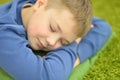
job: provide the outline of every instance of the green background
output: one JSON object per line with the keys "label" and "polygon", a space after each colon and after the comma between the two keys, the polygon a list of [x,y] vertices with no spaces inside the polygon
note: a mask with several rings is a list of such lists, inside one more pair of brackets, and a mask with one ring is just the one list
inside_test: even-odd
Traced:
{"label": "green background", "polygon": [[[120,32],[120,1],[118,0],[92,0],[93,7],[94,13],[94,15],[104,19],[110,23],[112,27],[113,32],[113,36],[109,43],[103,50],[99,52],[100,54],[99,56],[95,57],[94,61],[95,60],[96,60],[94,64],[90,70],[89,71],[90,65],[89,68],[85,69],[84,69],[84,65],[83,63],[81,67],[82,69],[87,70],[83,72],[84,74],[80,76],[84,76],[83,80],[120,80],[120,38],[119,40]],[[3,74],[0,73],[0,80],[11,80],[11,78],[10,77],[2,78],[3,75],[7,73],[4,73],[4,71],[0,70]],[[75,76],[76,74],[74,72],[78,72],[75,70],[73,73],[72,75],[73,75],[71,78],[70,76],[70,80],[81,80],[81,78],[76,78],[79,76]],[[0,4],[2,4],[9,1],[11,0],[0,0]],[[86,61],[86,64],[90,62],[88,61]],[[77,69],[79,69],[78,67]],[[78,73],[80,73],[79,71]],[[82,74],[82,71],[81,72]],[[84,75],[85,74],[87,75]]]}

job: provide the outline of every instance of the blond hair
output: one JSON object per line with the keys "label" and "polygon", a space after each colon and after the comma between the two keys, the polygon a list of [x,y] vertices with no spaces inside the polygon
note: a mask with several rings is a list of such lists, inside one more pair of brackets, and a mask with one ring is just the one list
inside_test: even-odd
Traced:
{"label": "blond hair", "polygon": [[89,30],[90,29],[91,21],[93,15],[91,14],[93,14],[92,11],[91,1],[89,0],[48,0],[48,5],[46,7],[47,9],[52,7],[53,8],[58,8],[62,9],[63,8],[64,10],[65,7],[68,8],[68,9],[73,15],[76,22],[75,31],[72,33],[75,33],[76,37],[76,38],[85,36]]}

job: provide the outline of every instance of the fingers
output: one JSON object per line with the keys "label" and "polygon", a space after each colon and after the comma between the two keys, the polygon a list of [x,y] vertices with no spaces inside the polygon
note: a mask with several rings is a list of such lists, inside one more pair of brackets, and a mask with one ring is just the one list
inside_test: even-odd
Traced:
{"label": "fingers", "polygon": [[81,40],[81,38],[79,38],[75,40],[78,44]]}
{"label": "fingers", "polygon": [[80,64],[80,58],[78,57],[75,62],[74,64],[74,68]]}
{"label": "fingers", "polygon": [[94,26],[95,25],[91,24],[90,28],[94,28]]}

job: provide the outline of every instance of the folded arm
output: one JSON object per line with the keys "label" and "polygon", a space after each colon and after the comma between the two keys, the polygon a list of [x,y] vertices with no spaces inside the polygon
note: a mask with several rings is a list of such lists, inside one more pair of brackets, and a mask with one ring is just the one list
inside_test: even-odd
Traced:
{"label": "folded arm", "polygon": [[111,28],[109,24],[103,20],[96,17],[93,17],[92,22],[92,23],[94,27],[92,28],[91,29],[85,37],[83,38],[78,46],[77,52],[80,58],[80,63],[81,63],[90,58],[98,52],[96,51],[99,51],[104,45],[108,40],[110,37],[112,33],[112,32]]}
{"label": "folded arm", "polygon": [[1,27],[0,28],[0,67],[3,69],[14,78],[17,80],[67,80],[67,79],[71,72],[73,68],[74,63],[77,57],[76,50],[77,44],[78,43],[74,42],[68,46],[62,47],[51,52],[47,54],[45,58],[41,58],[41,56],[34,55],[34,54],[31,49],[27,47],[28,43],[28,42],[25,38],[25,33],[23,28],[16,27],[16,25],[5,25]]}

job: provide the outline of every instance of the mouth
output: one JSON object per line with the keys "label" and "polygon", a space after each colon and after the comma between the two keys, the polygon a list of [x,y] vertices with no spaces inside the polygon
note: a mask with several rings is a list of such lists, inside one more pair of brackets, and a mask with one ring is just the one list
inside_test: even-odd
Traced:
{"label": "mouth", "polygon": [[39,48],[44,48],[45,47],[42,42],[38,39],[38,44],[37,44]]}
{"label": "mouth", "polygon": [[43,48],[43,46],[39,41],[38,44],[37,44],[39,48]]}

